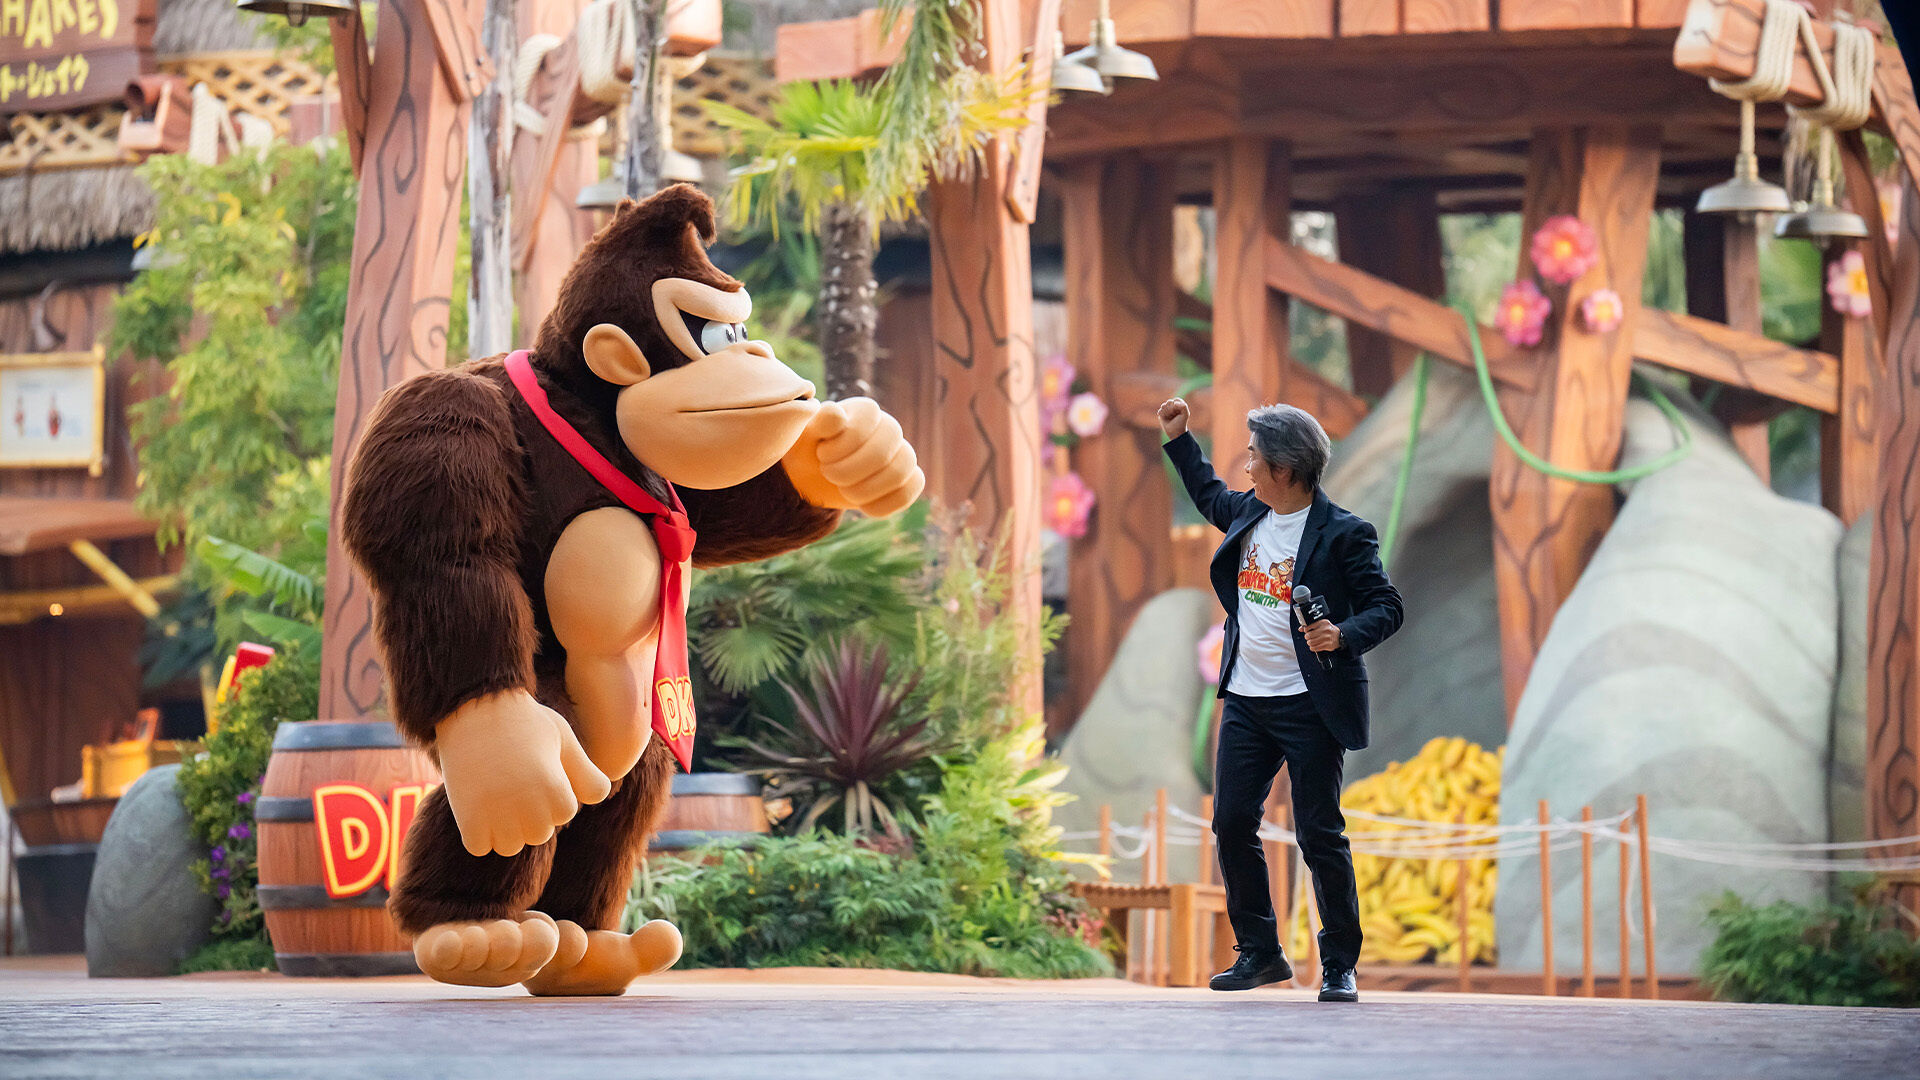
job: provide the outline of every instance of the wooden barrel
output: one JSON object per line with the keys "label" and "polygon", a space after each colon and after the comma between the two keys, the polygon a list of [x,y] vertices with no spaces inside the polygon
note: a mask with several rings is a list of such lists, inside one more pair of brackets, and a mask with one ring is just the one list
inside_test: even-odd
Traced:
{"label": "wooden barrel", "polygon": [[[272,754],[255,808],[259,853],[259,900],[281,973],[292,976],[364,976],[418,973],[410,946],[385,911],[398,836],[412,816],[409,803],[441,780],[427,755],[407,745],[390,722],[284,722],[277,730]],[[324,851],[323,828],[337,839]],[[323,793],[326,809],[317,811],[315,793]]]}
{"label": "wooden barrel", "polygon": [[743,844],[752,843],[756,837],[771,831],[762,796],[762,780],[753,775],[729,773],[692,773],[673,776],[672,797],[659,832],[650,840],[650,853],[673,854],[716,841]]}

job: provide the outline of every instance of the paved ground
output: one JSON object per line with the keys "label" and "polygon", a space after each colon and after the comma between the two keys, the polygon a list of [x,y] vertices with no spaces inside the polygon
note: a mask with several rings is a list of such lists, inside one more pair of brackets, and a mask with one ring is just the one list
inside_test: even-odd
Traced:
{"label": "paved ground", "polygon": [[134,1080],[225,1077],[429,1080],[440,1077],[668,1077],[677,1080],[833,1080],[1031,1077],[1051,1080],[1245,1076],[1401,1080],[1544,1078],[1548,1079],[1920,1077],[1920,1013],[1428,994],[1372,994],[1358,1006],[1321,1005],[1297,990],[1228,995],[1142,988],[1112,981],[1040,984],[836,973],[676,973],[653,981],[622,999],[531,999],[515,991],[461,991],[418,980],[289,980],[271,976],[89,981],[69,962],[0,961],[0,1077]]}

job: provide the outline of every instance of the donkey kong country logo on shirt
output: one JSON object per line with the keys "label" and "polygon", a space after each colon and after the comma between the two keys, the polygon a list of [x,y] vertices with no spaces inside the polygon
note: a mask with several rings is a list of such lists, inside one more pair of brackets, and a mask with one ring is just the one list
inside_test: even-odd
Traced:
{"label": "donkey kong country logo on shirt", "polygon": [[1284,606],[1291,595],[1291,575],[1294,564],[1293,557],[1270,563],[1262,570],[1258,543],[1249,541],[1245,561],[1238,575],[1238,585],[1246,600],[1271,608]]}

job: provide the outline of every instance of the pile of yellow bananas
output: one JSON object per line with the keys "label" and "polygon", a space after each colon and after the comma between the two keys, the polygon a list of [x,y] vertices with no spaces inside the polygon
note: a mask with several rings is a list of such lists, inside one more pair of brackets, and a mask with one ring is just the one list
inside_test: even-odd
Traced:
{"label": "pile of yellow bananas", "polygon": [[[1381,856],[1356,850],[1353,856],[1364,936],[1361,963],[1459,962],[1458,886],[1461,866],[1455,857],[1410,858]],[[1414,758],[1351,784],[1342,795],[1343,809],[1438,823],[1497,824],[1504,748],[1492,753],[1459,737],[1430,740]],[[1493,963],[1495,954],[1493,911],[1497,874],[1493,858],[1468,859],[1468,954],[1473,962]],[[1421,845],[1444,846],[1435,833],[1420,835],[1418,829],[1349,817],[1348,833],[1357,848],[1392,843],[1396,833],[1414,833]],[[1307,904],[1297,904],[1290,948],[1296,957],[1307,953],[1309,891]]]}

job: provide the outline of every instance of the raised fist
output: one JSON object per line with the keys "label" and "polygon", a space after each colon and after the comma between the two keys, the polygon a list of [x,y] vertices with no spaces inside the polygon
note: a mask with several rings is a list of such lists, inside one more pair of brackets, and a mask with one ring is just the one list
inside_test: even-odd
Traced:
{"label": "raised fist", "polygon": [[795,487],[806,500],[818,506],[859,510],[875,518],[893,514],[911,505],[925,487],[925,478],[913,449],[904,438],[900,424],[869,398],[858,397],[823,403],[782,462]]}
{"label": "raised fist", "polygon": [[1163,403],[1156,413],[1165,436],[1169,441],[1187,432],[1190,416],[1190,407],[1181,397],[1174,397]]}
{"label": "raised fist", "polygon": [[592,764],[566,720],[523,690],[510,690],[470,701],[437,725],[436,744],[447,797],[466,850],[477,857],[490,853],[509,856],[544,843],[576,814],[580,805],[601,802],[611,791],[610,780]]}

